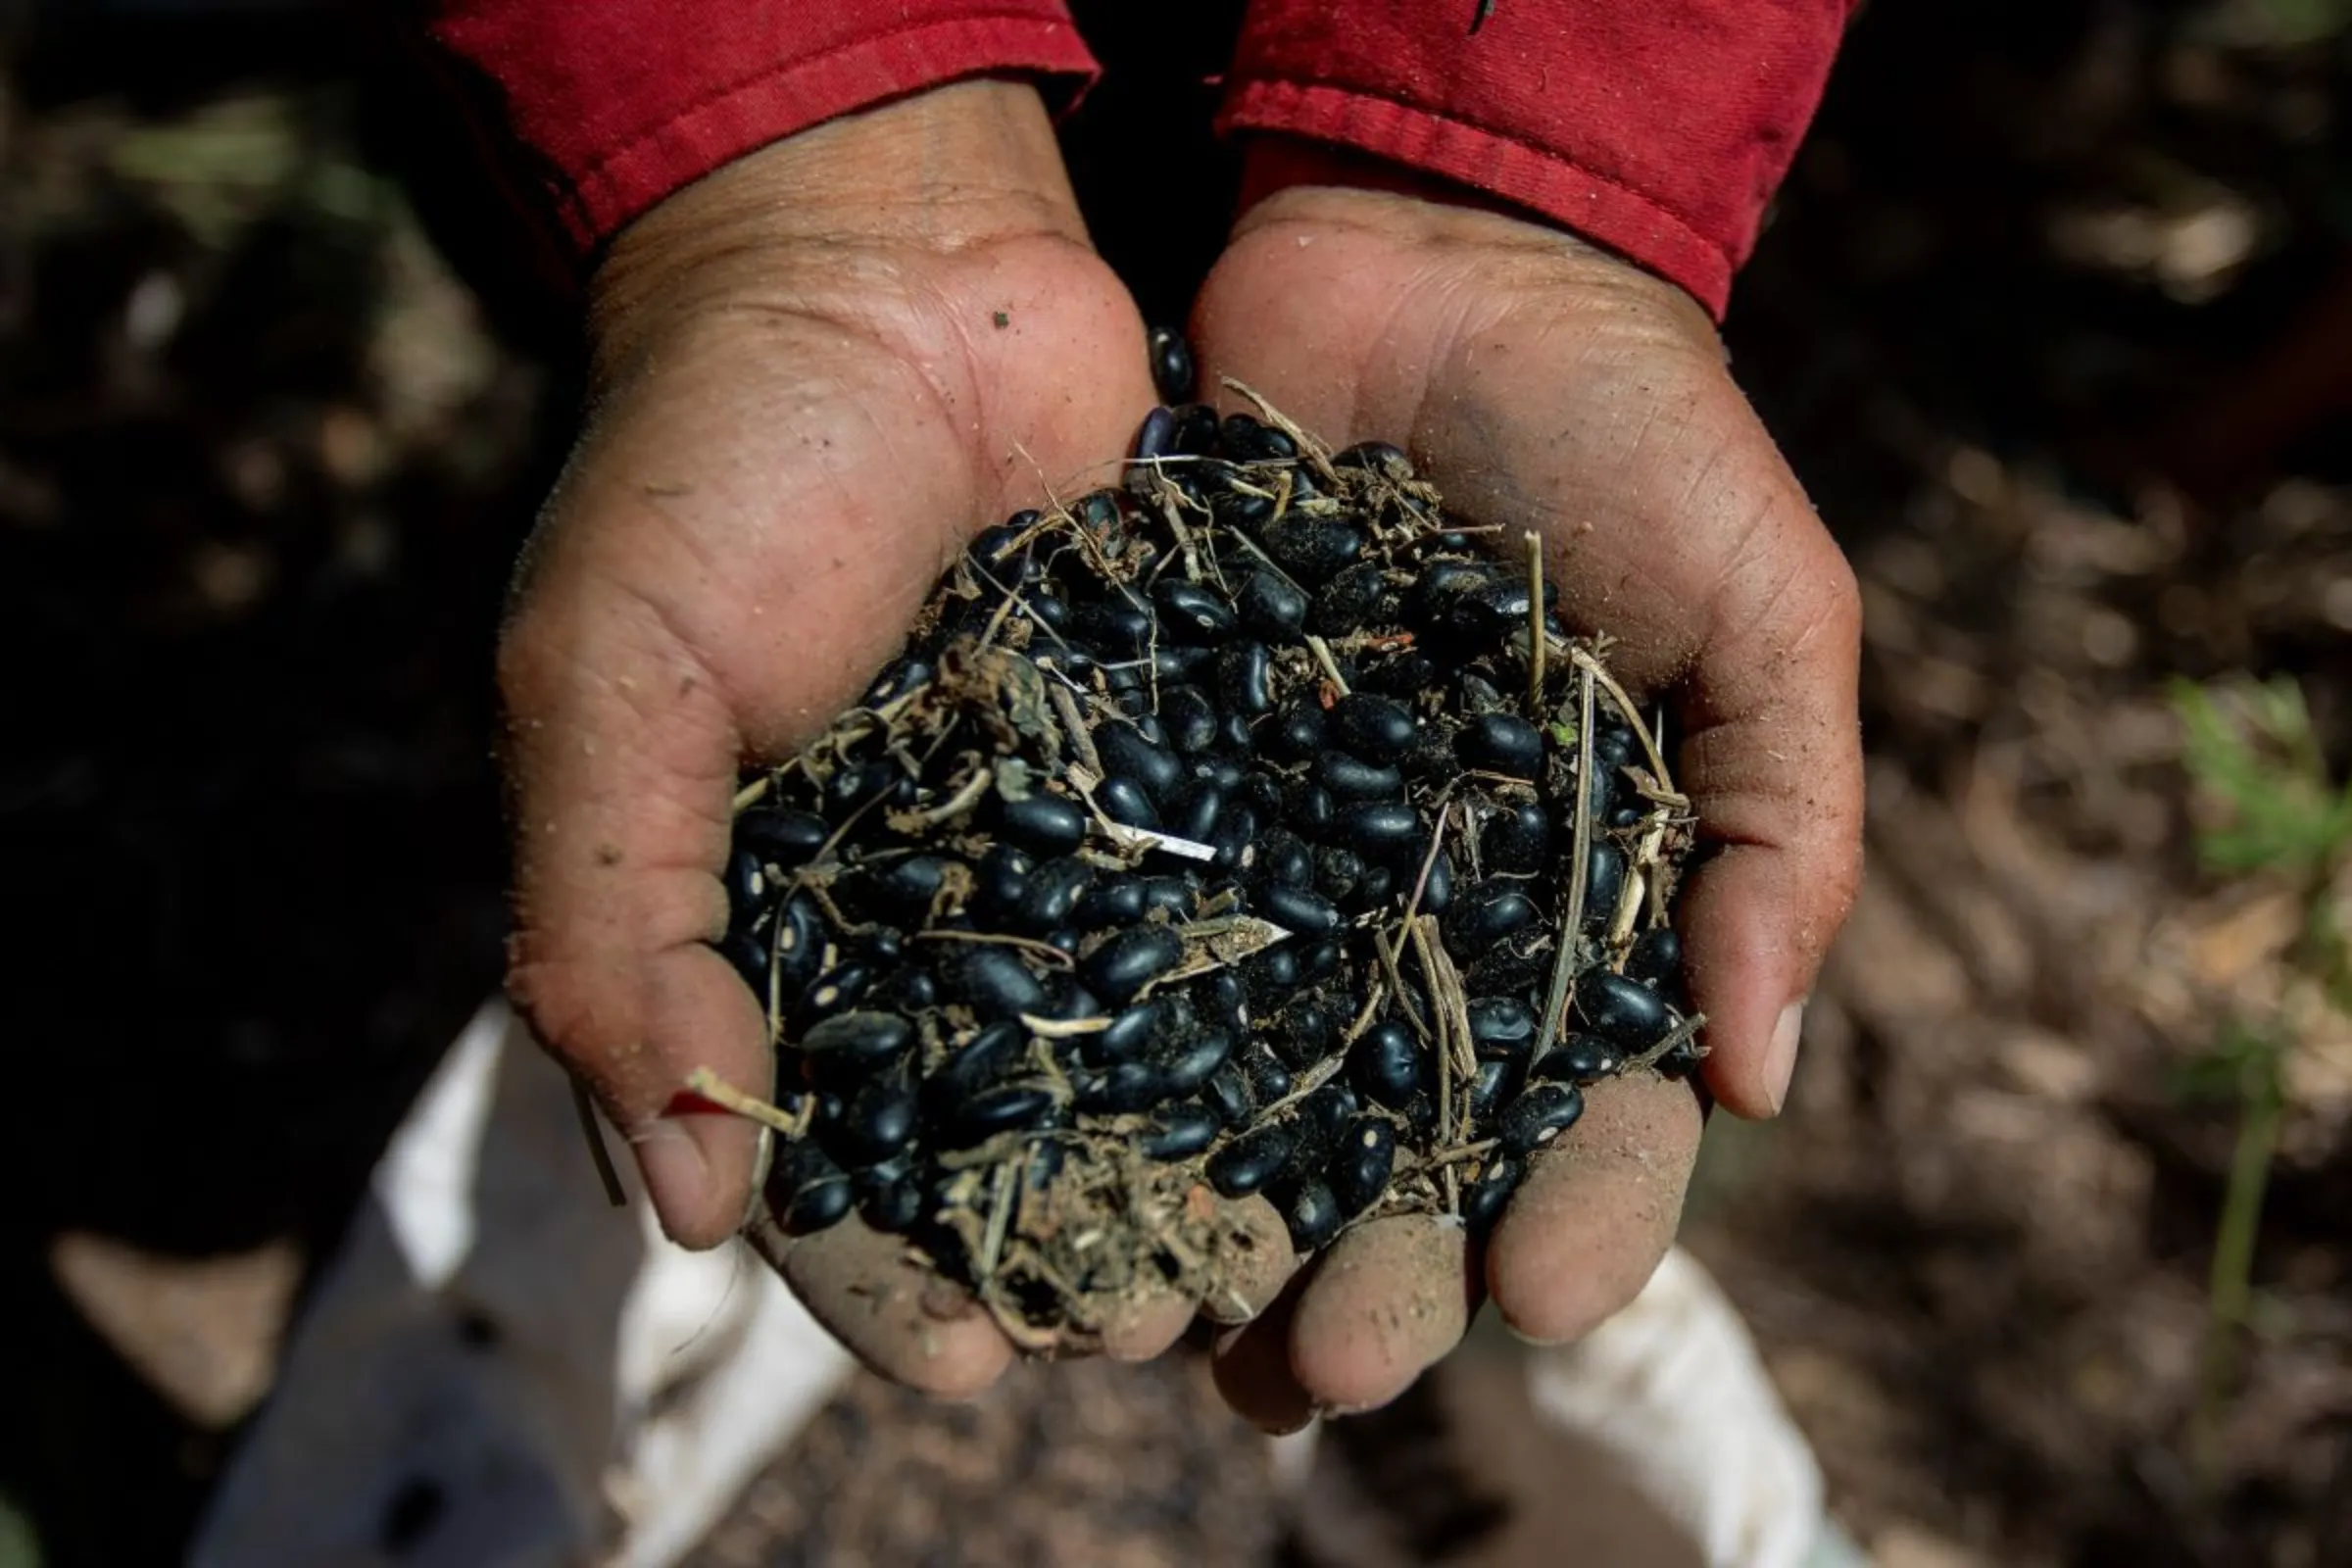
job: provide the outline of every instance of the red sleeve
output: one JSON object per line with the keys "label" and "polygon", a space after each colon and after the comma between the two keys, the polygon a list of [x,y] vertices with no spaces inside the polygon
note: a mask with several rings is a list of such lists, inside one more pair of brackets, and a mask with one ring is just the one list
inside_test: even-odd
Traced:
{"label": "red sleeve", "polygon": [[1853,0],[1495,0],[1483,28],[1471,30],[1479,0],[1251,0],[1219,122],[1229,129],[1277,132],[1341,145],[1470,186],[1563,223],[1678,282],[1720,318],[1734,272],[1752,249],[1764,210],[1815,110]]}
{"label": "red sleeve", "polygon": [[957,78],[998,72],[1093,77],[1096,68],[1061,0],[441,0],[430,8],[429,34],[447,54],[496,86],[508,134],[524,149],[562,222],[580,247],[591,247],[668,193],[746,152],[833,117]]}

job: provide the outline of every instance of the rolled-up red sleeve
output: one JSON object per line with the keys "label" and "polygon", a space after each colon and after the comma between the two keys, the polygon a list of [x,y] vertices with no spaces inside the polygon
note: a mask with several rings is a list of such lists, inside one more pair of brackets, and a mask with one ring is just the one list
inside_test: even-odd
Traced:
{"label": "rolled-up red sleeve", "polygon": [[1466,185],[1565,224],[1678,282],[1720,318],[1734,273],[1752,250],[1765,209],[1812,117],[1854,0],[1499,0],[1475,33],[1476,0],[1251,0],[1220,118],[1228,130],[1281,133],[1343,146]]}
{"label": "rolled-up red sleeve", "polygon": [[524,151],[556,216],[579,247],[591,247],[665,195],[736,157],[827,119],[952,80],[999,72],[1090,80],[1097,68],[1060,0],[441,0],[428,9],[427,34],[455,62],[490,83],[506,134]]}

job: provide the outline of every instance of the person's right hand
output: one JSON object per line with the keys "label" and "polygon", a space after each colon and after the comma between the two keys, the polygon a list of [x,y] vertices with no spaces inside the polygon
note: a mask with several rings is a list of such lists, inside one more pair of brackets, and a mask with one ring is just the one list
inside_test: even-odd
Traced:
{"label": "person's right hand", "polygon": [[[760,1005],[712,947],[728,919],[721,872],[740,764],[790,754],[852,700],[898,648],[924,594],[970,533],[1021,507],[1107,482],[1152,397],[1141,324],[1122,286],[1088,245],[1043,107],[1027,86],[977,81],[946,87],[791,136],[675,194],[621,233],[595,277],[593,412],[527,552],[500,656],[518,870],[510,990],[540,1038],[585,1082],[629,1142],[662,1227],[684,1244],[713,1246],[739,1229],[752,1200],[760,1144],[752,1123],[679,1108],[679,1089],[698,1065],[751,1094],[768,1094],[773,1073]],[[936,1393],[969,1393],[994,1379],[1011,1352],[990,1320],[903,1262],[904,1247],[852,1221],[792,1247],[784,1272],[814,1312],[877,1371]]]}

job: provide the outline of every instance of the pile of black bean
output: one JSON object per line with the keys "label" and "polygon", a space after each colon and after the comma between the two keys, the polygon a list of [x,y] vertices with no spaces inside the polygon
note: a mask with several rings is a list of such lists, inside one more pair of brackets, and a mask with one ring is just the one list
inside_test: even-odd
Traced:
{"label": "pile of black bean", "polygon": [[[1141,1167],[1165,1191],[1269,1196],[1300,1250],[1320,1248],[1363,1215],[1454,1208],[1474,1228],[1493,1223],[1538,1151],[1577,1123],[1587,1088],[1635,1064],[1679,1076],[1696,1063],[1669,904],[1689,818],[1631,715],[1601,698],[1583,781],[1569,638],[1526,569],[1449,525],[1400,451],[1376,442],[1328,457],[1276,424],[1193,404],[1153,410],[1120,486],[988,529],[940,586],[909,647],[824,737],[782,767],[746,779],[727,875],[734,915],[722,951],[768,1008],[778,1050],[776,1103],[806,1135],[780,1139],[765,1200],[786,1231],[806,1234],[847,1216],[906,1236],[966,1284],[997,1276],[1033,1242],[1016,1308],[1048,1327],[1085,1317],[1088,1258],[1038,1241],[1071,1224],[1053,1195],[1131,1189]],[[1537,1054],[1561,943],[1579,808],[1591,813],[1571,1008]],[[1530,649],[1540,623],[1551,658],[1540,711],[1531,713]],[[1180,1273],[1187,1249],[1144,1247],[1165,1273]]]}

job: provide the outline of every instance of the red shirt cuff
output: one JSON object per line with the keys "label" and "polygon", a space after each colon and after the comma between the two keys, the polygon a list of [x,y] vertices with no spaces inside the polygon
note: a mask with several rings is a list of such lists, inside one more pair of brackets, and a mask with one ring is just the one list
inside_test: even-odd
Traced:
{"label": "red shirt cuff", "polygon": [[1098,68],[1059,0],[448,0],[435,8],[429,33],[450,56],[496,83],[509,136],[523,148],[552,210],[577,246],[588,249],[675,190],[736,157],[834,117],[956,79],[988,74],[1041,74],[1091,82]]}
{"label": "red shirt cuff", "polygon": [[1345,8],[1320,0],[1251,0],[1219,123],[1232,131],[1270,131],[1341,145],[1460,183],[1551,219],[1678,282],[1720,318],[1734,273],[1752,249],[1766,208],[1816,107],[1853,0],[1661,0],[1609,4],[1589,0],[1497,0],[1484,28],[1469,32],[1476,0],[1371,0]]}

